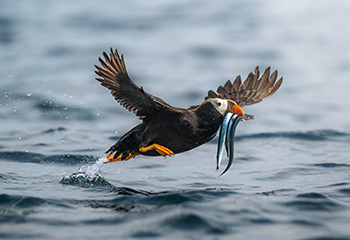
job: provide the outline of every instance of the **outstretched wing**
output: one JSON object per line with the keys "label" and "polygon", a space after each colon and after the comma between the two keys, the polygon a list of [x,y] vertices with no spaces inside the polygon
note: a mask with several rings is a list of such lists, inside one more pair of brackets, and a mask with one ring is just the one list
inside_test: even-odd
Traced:
{"label": "outstretched wing", "polygon": [[224,86],[219,86],[216,93],[210,89],[206,98],[204,99],[213,98],[217,98],[230,99],[236,102],[241,107],[258,103],[264,100],[274,94],[278,89],[282,83],[284,77],[281,77],[276,83],[277,76],[278,74],[276,69],[270,76],[270,67],[267,68],[264,73],[259,80],[259,65],[255,69],[254,73],[251,72],[243,83],[241,82],[241,78],[239,75],[232,84],[229,79]]}
{"label": "outstretched wing", "polygon": [[142,87],[139,88],[129,77],[125,65],[123,56],[122,54],[121,59],[116,49],[114,53],[112,47],[110,55],[109,57],[106,52],[102,52],[105,60],[104,62],[100,57],[99,60],[103,68],[99,67],[95,65],[96,69],[95,73],[102,78],[96,78],[101,84],[103,86],[109,89],[116,100],[118,102],[124,107],[130,111],[134,112],[140,119],[144,119],[157,113],[166,110],[171,111],[175,111],[180,110],[168,104],[161,99],[145,92]]}

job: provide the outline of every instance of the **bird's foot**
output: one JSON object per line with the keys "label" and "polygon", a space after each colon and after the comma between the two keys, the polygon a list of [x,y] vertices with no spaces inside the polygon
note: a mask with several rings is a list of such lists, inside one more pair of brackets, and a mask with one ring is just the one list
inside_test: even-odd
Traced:
{"label": "bird's foot", "polygon": [[122,159],[122,154],[115,158],[114,159],[115,154],[111,154],[107,155],[106,160],[105,158],[104,163],[108,163],[116,161],[126,161],[130,159],[135,157],[136,156],[140,154],[137,153],[133,153],[129,154],[125,159]]}
{"label": "bird's foot", "polygon": [[140,148],[139,151],[141,152],[145,152],[153,150],[157,151],[158,153],[164,157],[168,155],[170,156],[174,155],[173,151],[172,151],[169,149],[165,147],[155,143],[149,146]]}

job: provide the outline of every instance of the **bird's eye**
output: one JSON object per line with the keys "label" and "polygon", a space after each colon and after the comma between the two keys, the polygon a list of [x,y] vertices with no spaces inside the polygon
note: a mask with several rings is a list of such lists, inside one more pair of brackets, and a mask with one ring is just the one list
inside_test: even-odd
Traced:
{"label": "bird's eye", "polygon": [[219,103],[216,103],[218,107],[221,107],[221,102],[217,102]]}

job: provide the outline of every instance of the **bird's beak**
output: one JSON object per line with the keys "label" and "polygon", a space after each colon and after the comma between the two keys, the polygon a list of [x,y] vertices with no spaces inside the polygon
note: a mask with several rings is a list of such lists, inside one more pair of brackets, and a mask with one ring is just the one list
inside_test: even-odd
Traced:
{"label": "bird's beak", "polygon": [[226,112],[230,112],[234,114],[243,116],[244,117],[245,115],[243,109],[233,101],[228,99],[228,104]]}
{"label": "bird's beak", "polygon": [[[222,155],[225,147],[226,149],[227,155],[229,159],[228,164],[224,171],[219,175],[219,177],[229,170],[233,162],[234,156],[234,140],[235,130],[238,124],[242,119],[244,115],[241,115],[233,114],[229,112],[225,114],[224,119],[222,123],[220,131],[218,147],[217,154],[217,166],[216,170],[218,171],[222,159]],[[238,105],[237,106],[241,109]],[[243,111],[241,112],[244,114]]]}

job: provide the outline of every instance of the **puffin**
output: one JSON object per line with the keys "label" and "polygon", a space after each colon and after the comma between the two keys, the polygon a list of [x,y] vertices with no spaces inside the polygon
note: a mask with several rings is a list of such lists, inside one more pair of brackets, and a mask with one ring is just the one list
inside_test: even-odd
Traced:
{"label": "puffin", "polygon": [[278,73],[276,69],[271,75],[269,66],[260,77],[259,66],[247,76],[246,80],[242,83],[241,76],[237,76],[233,82],[227,80],[224,86],[219,86],[216,92],[209,90],[203,102],[199,105],[191,106],[186,109],[172,106],[160,98],[153,95],[145,91],[143,87],[139,87],[131,80],[126,69],[123,55],[119,55],[117,50],[111,48],[109,55],[103,51],[104,60],[99,56],[100,66],[95,65],[97,77],[96,80],[100,82],[102,86],[108,88],[115,100],[125,108],[135,114],[142,122],[134,127],[126,133],[112,146],[106,152],[107,156],[104,162],[108,163],[116,161],[126,161],[139,155],[152,156],[170,156],[190,150],[210,141],[215,137],[220,128],[223,123],[224,118],[228,113],[235,116],[240,116],[240,121],[253,119],[253,115],[245,114],[242,107],[258,103],[266,99],[271,96],[278,90],[282,83],[283,77],[276,81]]}

